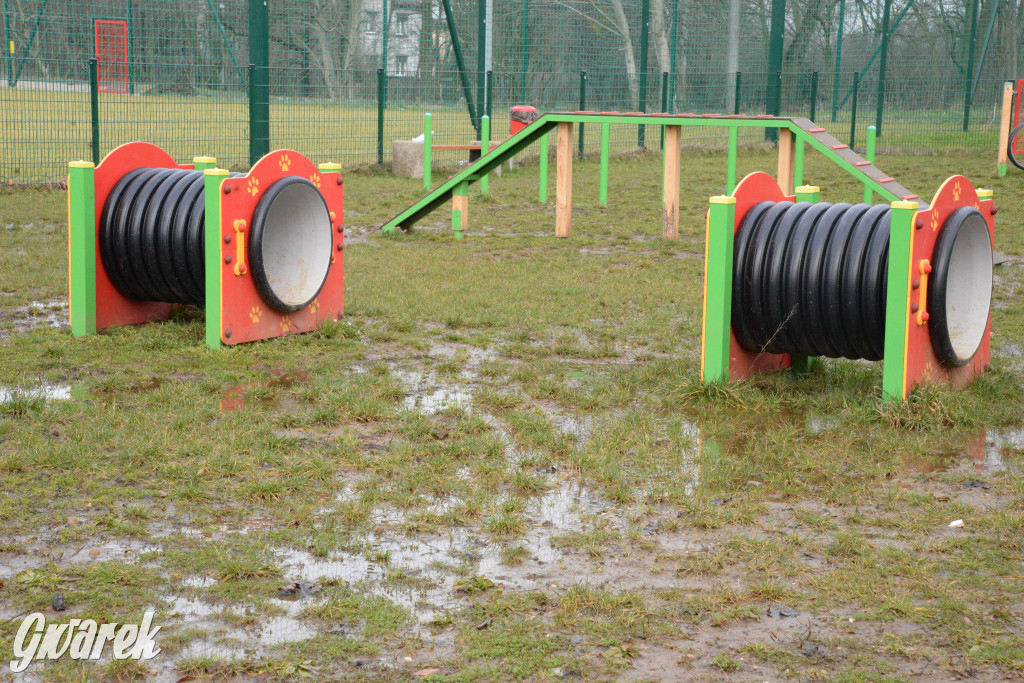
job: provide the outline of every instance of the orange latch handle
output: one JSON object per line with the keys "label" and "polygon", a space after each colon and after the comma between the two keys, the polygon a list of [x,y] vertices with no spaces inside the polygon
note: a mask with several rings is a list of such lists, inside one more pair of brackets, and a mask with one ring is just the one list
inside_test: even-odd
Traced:
{"label": "orange latch handle", "polygon": [[927,310],[927,302],[928,274],[932,271],[932,267],[928,259],[922,259],[919,265],[919,269],[921,277],[921,282],[919,290],[919,297],[917,313],[917,325],[922,326],[929,320],[930,316]]}
{"label": "orange latch handle", "polygon": [[245,233],[247,226],[246,220],[234,220],[233,228],[234,227],[236,243],[236,254],[234,272],[235,276],[241,276],[247,274],[247,268],[245,262]]}

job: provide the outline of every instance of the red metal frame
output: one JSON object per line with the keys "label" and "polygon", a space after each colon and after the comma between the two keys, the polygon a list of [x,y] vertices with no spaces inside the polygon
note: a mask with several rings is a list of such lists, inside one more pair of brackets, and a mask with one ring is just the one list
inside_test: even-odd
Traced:
{"label": "red metal frame", "polygon": [[[221,185],[221,272],[222,302],[220,335],[222,343],[228,345],[314,330],[320,321],[339,318],[343,314],[344,300],[343,259],[343,180],[339,172],[322,172],[308,159],[294,150],[278,150],[262,158],[245,177],[226,179]],[[275,182],[287,176],[298,176],[308,179],[319,188],[331,214],[333,240],[331,265],[322,289],[310,305],[298,312],[285,314],[272,309],[262,300],[247,269],[237,267],[238,239],[240,235],[247,240],[252,214],[261,196]],[[230,255],[232,263],[224,263]],[[231,236],[230,244],[223,240]]]}
{"label": "red metal frame", "polygon": [[[918,299],[916,290],[912,292],[907,312],[907,335],[904,380],[905,384],[904,397],[916,386],[923,384],[947,384],[957,388],[966,386],[985,370],[990,358],[991,310],[981,344],[971,362],[959,368],[952,368],[944,365],[933,350],[927,323],[918,325],[916,314],[909,309]],[[991,199],[980,200],[971,182],[965,176],[951,176],[939,188],[930,204],[922,207],[915,217],[915,227],[911,250],[911,279],[918,279],[919,263],[932,258],[935,245],[945,221],[960,207],[973,207],[980,211],[986,222],[994,245],[994,226],[993,203]]]}
{"label": "red metal frame", "polygon": [[[754,172],[745,177],[736,187],[732,195],[736,198],[734,231],[738,231],[740,225],[747,212],[756,204],[764,201],[781,202],[786,201],[795,202],[795,196],[785,195],[778,183],[771,175],[763,172]],[[735,333],[730,329],[730,350],[729,377],[730,381],[747,379],[759,373],[770,370],[778,370],[790,367],[791,359],[790,354],[755,353],[744,349],[737,340]]]}
{"label": "red metal frame", "polygon": [[129,93],[128,30],[127,21],[117,20],[94,19],[94,42],[98,71],[99,91],[103,93],[125,94]]}

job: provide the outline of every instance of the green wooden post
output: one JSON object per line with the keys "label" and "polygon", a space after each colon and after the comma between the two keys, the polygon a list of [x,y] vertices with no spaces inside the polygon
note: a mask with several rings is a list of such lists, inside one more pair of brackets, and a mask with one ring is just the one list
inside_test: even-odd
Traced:
{"label": "green wooden post", "polygon": [[[646,113],[648,57],[649,49],[649,34],[650,0],[642,0],[640,33],[641,41],[640,50],[639,97],[638,110]],[[645,126],[641,125],[638,128],[638,145],[639,149],[645,149]]]}
{"label": "green wooden post", "polygon": [[70,313],[72,334],[77,337],[96,333],[96,222],[94,184],[94,163],[86,161],[77,161],[69,163],[68,196],[69,219]]}
{"label": "green wooden post", "polygon": [[884,111],[885,89],[885,85],[890,27],[890,15],[892,0],[885,0],[882,25],[881,48],[877,89],[876,114],[875,126],[877,135],[881,135],[882,127],[882,120]]}
{"label": "green wooden post", "polygon": [[221,274],[223,266],[221,259],[221,185],[228,175],[227,169],[212,168],[204,171],[205,227],[204,231],[205,247],[205,337],[207,346],[213,350],[221,349],[221,317],[222,307]]}
{"label": "green wooden post", "polygon": [[606,122],[601,124],[600,155],[599,192],[599,203],[602,207],[607,206],[608,184],[609,155],[610,147],[610,124]]}
{"label": "green wooden post", "polygon": [[897,201],[891,204],[891,220],[888,265],[883,372],[883,397],[892,400],[905,400],[905,360],[910,304],[910,266],[915,216],[919,208],[919,202]]}
{"label": "green wooden post", "polygon": [[216,168],[216,160],[214,157],[202,156],[193,157],[193,169],[199,171],[199,170],[204,171],[208,169]]}
{"label": "green wooden post", "polygon": [[[481,119],[481,156],[487,156],[490,152],[490,117],[485,114]],[[489,189],[489,174],[485,172],[479,180],[481,196],[487,196]]]}
{"label": "green wooden post", "polygon": [[423,184],[425,190],[429,190],[431,186],[432,162],[432,115],[428,111],[424,116],[424,143],[423,166]]}
{"label": "green wooden post", "polygon": [[734,192],[736,185],[738,148],[738,126],[734,125],[729,127],[728,140],[727,181],[726,179],[726,191],[730,196]]}
{"label": "green wooden post", "polygon": [[[875,159],[876,147],[876,130],[875,126],[869,126],[867,131],[865,159],[873,163]],[[865,183],[864,188],[864,203],[871,204],[873,197],[873,190],[869,184]]]}
{"label": "green wooden post", "polygon": [[735,197],[717,196],[711,198],[707,226],[704,282],[702,351],[701,364],[701,379],[704,383],[727,382],[729,377],[731,318],[731,301],[733,270],[733,256],[735,225]]}
{"label": "green wooden post", "polygon": [[539,144],[539,183],[538,200],[540,204],[547,204],[548,180],[549,150],[549,133],[546,133],[541,136]]}
{"label": "green wooden post", "polygon": [[[579,110],[582,111],[586,109],[586,84],[587,80],[585,71],[580,71],[579,78]],[[584,157],[584,129],[585,125],[582,122],[578,124],[578,154],[581,161]]]}
{"label": "green wooden post", "polygon": [[383,69],[379,68],[377,70],[377,160],[378,166],[384,166],[384,132],[385,118],[386,96],[386,75]]}
{"label": "green wooden post", "polygon": [[98,165],[100,161],[100,130],[99,107],[98,74],[98,62],[96,58],[91,58],[88,63],[89,69],[90,95],[91,127],[91,141],[93,164]]}

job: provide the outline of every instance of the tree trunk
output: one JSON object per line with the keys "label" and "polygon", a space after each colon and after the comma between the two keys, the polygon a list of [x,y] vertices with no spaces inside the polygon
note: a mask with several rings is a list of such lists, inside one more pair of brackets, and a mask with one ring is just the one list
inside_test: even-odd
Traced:
{"label": "tree trunk", "polygon": [[639,87],[636,60],[628,21],[622,5],[622,0],[611,0],[614,21],[621,38],[626,60],[627,77],[631,100],[628,108],[639,107]]}

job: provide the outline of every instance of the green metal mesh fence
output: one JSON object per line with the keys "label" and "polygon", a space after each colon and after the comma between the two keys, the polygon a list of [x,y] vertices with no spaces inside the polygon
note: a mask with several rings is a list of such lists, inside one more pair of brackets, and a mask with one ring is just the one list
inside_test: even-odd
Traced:
{"label": "green metal mesh fence", "polygon": [[[62,176],[70,158],[98,158],[122,142],[139,139],[156,142],[183,160],[198,154],[216,156],[222,165],[243,169],[263,148],[294,147],[319,161],[336,160],[348,166],[389,162],[392,141],[421,134],[424,111],[433,113],[435,144],[463,144],[478,138],[479,116],[491,113],[493,137],[507,135],[509,106],[528,102],[542,111],[568,110],[775,113],[812,116],[838,136],[862,145],[868,124],[881,126],[880,149],[928,152],[958,150],[994,152],[1001,83],[1020,76],[1024,62],[1024,0],[558,0],[269,0],[265,30],[269,50],[261,52],[259,0],[3,0],[5,50],[0,77],[0,179],[8,183],[50,181]],[[637,128],[612,127],[612,147],[619,153],[659,145],[660,132],[641,137]],[[721,133],[687,127],[684,145],[723,146]],[[465,163],[465,152],[438,152],[435,163]],[[597,151],[599,131],[583,130],[583,150]],[[773,35],[772,10],[784,7],[785,21]]]}

